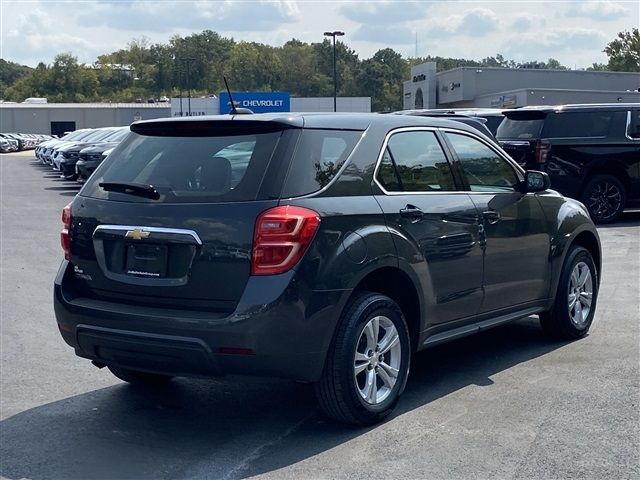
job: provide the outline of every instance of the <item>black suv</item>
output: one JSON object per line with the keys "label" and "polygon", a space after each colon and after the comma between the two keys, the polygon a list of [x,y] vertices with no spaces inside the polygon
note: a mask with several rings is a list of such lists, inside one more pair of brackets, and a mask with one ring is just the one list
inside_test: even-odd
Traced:
{"label": "black suv", "polygon": [[605,105],[570,105],[554,107],[529,107],[503,112],[506,118],[497,130],[497,137],[505,150],[523,167],[545,171],[549,174],[552,187],[567,196],[582,200],[596,223],[607,223],[615,220],[626,207],[640,200],[640,104],[609,104]]}
{"label": "black suv", "polygon": [[537,313],[545,330],[559,338],[574,339],[586,335],[594,315],[600,276],[599,236],[583,205],[549,190],[547,174],[522,170],[492,141],[464,123],[418,116],[363,114],[263,114],[155,120],[132,124],[131,132],[96,170],[64,212],[61,239],[65,257],[55,281],[54,303],[59,331],[76,353],[131,383],[163,382],[174,376],[209,376],[231,373],[277,376],[314,383],[320,405],[330,417],[355,424],[373,424],[390,413],[405,387],[412,352]]}

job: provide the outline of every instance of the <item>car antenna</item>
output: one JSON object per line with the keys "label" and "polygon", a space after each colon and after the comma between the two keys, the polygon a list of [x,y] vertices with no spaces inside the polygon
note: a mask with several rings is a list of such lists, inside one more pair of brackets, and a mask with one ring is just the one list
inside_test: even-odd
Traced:
{"label": "car antenna", "polygon": [[229,88],[227,80],[225,76],[223,76],[224,83],[229,97],[230,105],[230,113],[234,114],[234,115],[238,114],[235,104],[233,100],[231,92]]}
{"label": "car antenna", "polygon": [[251,110],[247,108],[242,108],[238,109],[235,105],[235,101],[234,103],[231,92],[229,88],[227,80],[225,76],[223,76],[223,78],[227,92],[229,97],[230,105],[230,114],[236,115],[241,114],[251,114],[255,113]]}

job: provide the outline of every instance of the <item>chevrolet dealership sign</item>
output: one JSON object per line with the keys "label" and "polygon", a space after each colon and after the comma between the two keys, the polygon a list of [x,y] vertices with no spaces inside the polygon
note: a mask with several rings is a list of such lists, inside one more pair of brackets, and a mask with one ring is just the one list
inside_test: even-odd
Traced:
{"label": "chevrolet dealership sign", "polygon": [[[231,92],[236,108],[247,108],[251,110],[255,113],[280,112],[290,112],[290,97],[288,92]],[[228,92],[220,92],[219,97],[221,114],[226,114],[230,112],[231,108]]]}

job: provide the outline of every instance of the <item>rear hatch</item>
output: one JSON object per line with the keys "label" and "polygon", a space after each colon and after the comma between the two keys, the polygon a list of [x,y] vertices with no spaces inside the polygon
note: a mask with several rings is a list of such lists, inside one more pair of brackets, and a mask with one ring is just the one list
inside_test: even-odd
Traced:
{"label": "rear hatch", "polygon": [[497,128],[496,137],[505,151],[519,164],[525,168],[533,169],[539,168],[540,160],[542,160],[541,141],[541,133],[546,116],[546,112],[537,110],[516,110],[504,112],[505,118]]}
{"label": "rear hatch", "polygon": [[267,121],[192,120],[151,122],[134,125],[131,133],[94,172],[73,203],[70,258],[74,270],[73,281],[77,294],[110,301],[172,308],[227,312],[234,310],[250,275],[251,250],[255,220],[261,212],[277,205],[282,181],[288,167],[287,161],[299,131],[288,124]]}

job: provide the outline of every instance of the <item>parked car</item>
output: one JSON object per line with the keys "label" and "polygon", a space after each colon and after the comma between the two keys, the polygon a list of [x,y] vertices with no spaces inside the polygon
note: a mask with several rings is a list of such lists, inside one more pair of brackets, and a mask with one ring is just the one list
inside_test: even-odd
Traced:
{"label": "parked car", "polygon": [[111,150],[117,146],[126,136],[129,132],[129,127],[122,127],[114,133],[111,137],[107,138],[101,143],[87,147],[79,151],[78,160],[75,165],[78,182],[84,182],[106,157],[106,152]]}
{"label": "parked car", "polygon": [[0,134],[0,152],[5,153],[18,151],[19,147],[19,144],[17,140],[11,137],[5,136],[5,134]]}
{"label": "parked car", "polygon": [[88,137],[78,143],[75,143],[60,150],[63,157],[60,162],[60,166],[61,176],[69,180],[76,180],[78,177],[78,172],[76,168],[76,164],[80,158],[80,152],[84,149],[88,147],[105,144],[109,144],[112,146],[113,141],[119,141],[128,131],[128,127],[115,127],[102,129],[102,134]]}
{"label": "parked car", "polygon": [[51,141],[45,142],[41,145],[39,149],[36,149],[36,156],[41,159],[42,162],[46,164],[53,165],[53,156],[56,148],[64,145],[67,143],[80,140],[92,133],[93,129],[80,129],[66,135],[59,139],[52,139]]}
{"label": "parked car", "polygon": [[5,138],[11,139],[17,142],[18,147],[17,151],[22,151],[28,148],[25,139],[21,136],[15,133],[5,133],[1,135]]}
{"label": "parked car", "polygon": [[[55,148],[52,158],[53,164],[53,168],[60,171],[62,176],[70,175],[75,173],[75,163],[78,158],[79,151],[83,148],[100,142],[113,133],[115,127],[94,128],[91,133],[78,140],[67,142]],[[65,167],[63,170],[63,164]]]}
{"label": "parked car", "polygon": [[626,207],[640,202],[640,104],[601,104],[597,105],[571,105],[552,107],[528,107],[504,112],[506,118],[497,130],[497,137],[503,147],[518,163],[526,168],[536,168],[549,174],[552,187],[567,196],[581,200],[585,204],[596,223],[607,223],[616,220]]}
{"label": "parked car", "polygon": [[[405,387],[412,352],[537,313],[545,331],[561,339],[585,337],[593,320],[600,279],[601,252],[598,234],[583,204],[550,190],[546,173],[522,170],[496,143],[473,128],[457,121],[407,115],[286,113],[164,119],[133,123],[132,132],[93,173],[73,201],[63,209],[61,243],[65,254],[54,285],[54,307],[60,334],[76,353],[125,381],[140,384],[168,381],[173,376],[211,376],[229,373],[275,376],[313,383],[322,410],[335,420],[362,425],[378,422],[392,411]],[[232,161],[221,153],[236,151]]]}

